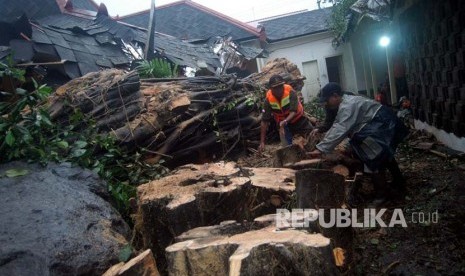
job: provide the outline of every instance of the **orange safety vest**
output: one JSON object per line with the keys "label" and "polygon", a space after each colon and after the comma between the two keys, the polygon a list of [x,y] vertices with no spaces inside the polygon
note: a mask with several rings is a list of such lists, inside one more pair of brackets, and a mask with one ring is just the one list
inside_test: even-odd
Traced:
{"label": "orange safety vest", "polygon": [[[290,112],[289,108],[290,106],[290,93],[293,89],[290,85],[284,84],[284,90],[283,95],[281,99],[281,102],[276,99],[271,90],[268,90],[266,94],[266,98],[270,105],[271,106],[273,115],[276,122],[278,123],[286,119]],[[304,114],[304,110],[302,104],[298,100],[298,105],[296,113],[294,117],[289,123],[294,123],[298,121]]]}

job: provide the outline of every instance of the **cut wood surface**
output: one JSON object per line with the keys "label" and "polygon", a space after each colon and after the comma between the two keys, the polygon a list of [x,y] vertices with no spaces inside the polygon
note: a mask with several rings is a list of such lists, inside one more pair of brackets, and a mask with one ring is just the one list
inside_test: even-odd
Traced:
{"label": "cut wood surface", "polygon": [[[303,209],[307,208],[322,211],[319,215],[324,215],[324,222],[328,222],[335,213],[331,214],[331,212],[344,207],[346,194],[345,183],[345,177],[330,170],[306,169],[308,170],[301,170],[296,172],[296,185],[297,207]],[[347,252],[346,258],[349,264],[352,257],[351,249],[353,238],[352,227],[338,227],[336,223],[329,227],[321,225],[322,220],[318,219],[317,221],[310,223],[310,230],[320,233],[331,239],[335,247],[341,248]],[[343,268],[347,270],[347,263]],[[338,219],[333,218],[335,222]]]}
{"label": "cut wood surface", "polygon": [[126,263],[122,262],[115,265],[105,272],[102,276],[160,276],[159,272],[157,268],[155,260],[150,249],[147,249],[134,258],[130,260]]}
{"label": "cut wood surface", "polygon": [[286,275],[333,275],[337,273],[329,239],[319,234],[309,234],[303,231],[293,230],[278,230],[273,226],[258,229],[254,229],[252,224],[234,222],[229,221],[220,225],[196,228],[184,233],[178,238],[179,242],[169,246],[166,250],[168,262],[168,274],[173,275]]}
{"label": "cut wood surface", "polygon": [[264,214],[275,213],[277,208],[281,208],[285,203],[290,201],[294,188],[295,170],[280,168],[241,168],[231,161],[200,165],[187,165],[177,168],[172,174],[161,179],[149,182],[138,187],[138,219],[142,222],[140,231],[143,239],[144,246],[153,250],[158,263],[163,262],[165,247],[172,243],[175,237],[188,230],[199,226],[212,225],[228,220],[251,220]]}

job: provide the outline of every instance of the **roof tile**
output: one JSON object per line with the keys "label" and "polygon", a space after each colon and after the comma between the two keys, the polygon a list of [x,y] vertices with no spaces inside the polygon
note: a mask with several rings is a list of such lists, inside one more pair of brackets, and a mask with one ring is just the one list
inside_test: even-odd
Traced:
{"label": "roof tile", "polygon": [[327,22],[328,22],[331,12],[331,8],[324,8],[290,15],[273,19],[259,22],[260,25],[264,26],[267,35],[267,39],[272,42],[287,39],[303,36],[326,31],[329,29]]}

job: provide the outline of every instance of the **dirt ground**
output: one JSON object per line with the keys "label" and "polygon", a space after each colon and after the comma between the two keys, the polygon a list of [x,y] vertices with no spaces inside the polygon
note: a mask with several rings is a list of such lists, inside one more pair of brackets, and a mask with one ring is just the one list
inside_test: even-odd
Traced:
{"label": "dirt ground", "polygon": [[[384,217],[390,218],[394,208],[401,208],[407,222],[407,227],[381,228],[355,228],[354,259],[350,275],[465,275],[465,211],[465,175],[463,161],[458,158],[446,158],[438,156],[426,150],[414,149],[406,143],[400,147],[397,157],[402,171],[407,179],[407,196],[395,202],[391,202],[386,205],[387,211]],[[438,216],[432,216],[436,211]]]}
{"label": "dirt ground", "polygon": [[[342,273],[348,275],[465,275],[465,194],[465,160],[460,156],[456,155],[452,157],[446,149],[447,156],[435,154],[430,151],[440,147],[433,137],[422,132],[414,131],[413,135],[399,147],[396,159],[407,180],[407,195],[403,198],[385,203],[381,208],[387,208],[382,221],[389,222],[395,209],[401,209],[407,223],[407,228],[399,225],[392,228],[386,227],[369,227],[354,228],[353,259],[349,271]],[[252,154],[245,158],[239,159],[238,163],[243,166],[260,167],[272,166],[273,151],[279,148],[279,145],[269,145],[264,155]],[[363,221],[363,208],[370,208],[367,203],[363,203],[357,207],[360,217],[359,221]],[[445,153],[443,149],[435,151]]]}

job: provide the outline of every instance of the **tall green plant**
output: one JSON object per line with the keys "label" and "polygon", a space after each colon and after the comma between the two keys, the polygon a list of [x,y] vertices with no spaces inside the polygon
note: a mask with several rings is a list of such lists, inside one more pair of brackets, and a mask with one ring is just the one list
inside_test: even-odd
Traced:
{"label": "tall green plant", "polygon": [[325,113],[326,114],[323,106],[319,102],[318,97],[312,97],[310,101],[306,102],[305,101],[304,108],[305,112],[309,114],[313,117],[317,118],[318,120],[323,121],[325,117]]}
{"label": "tall green plant", "polygon": [[148,61],[143,59],[136,68],[138,70],[139,74],[142,78],[168,78],[177,76],[178,66],[176,65],[172,66],[170,63],[163,59],[158,58]]}
{"label": "tall green plant", "polygon": [[[37,87],[36,83],[36,91],[30,92],[20,88],[17,88],[14,93],[5,93],[7,96],[7,100],[0,103],[0,154],[4,161],[23,158],[30,160],[37,160],[47,158],[49,152],[51,147],[59,147],[63,144],[57,143],[50,143],[49,137],[54,131],[54,127],[50,120],[49,113],[40,105],[51,92],[51,88],[44,85]],[[0,75],[4,76],[8,72],[14,72],[14,70],[0,70]]]}
{"label": "tall green plant", "polygon": [[333,6],[330,17],[328,22],[329,26],[337,40],[341,42],[342,35],[346,33],[349,23],[347,17],[350,12],[350,7],[358,0],[330,0],[333,2]]}

